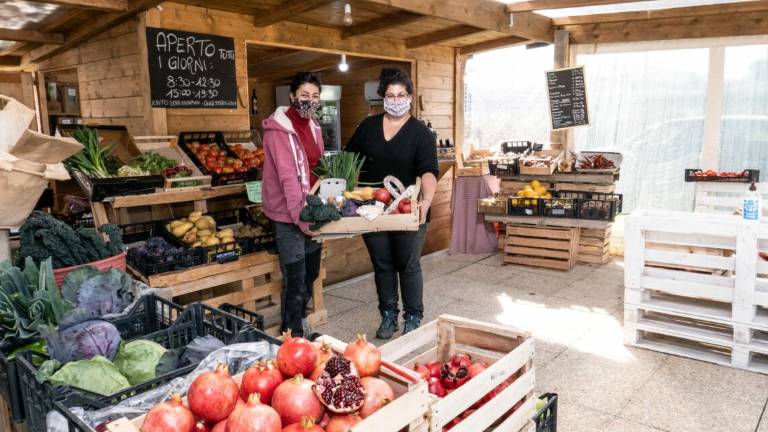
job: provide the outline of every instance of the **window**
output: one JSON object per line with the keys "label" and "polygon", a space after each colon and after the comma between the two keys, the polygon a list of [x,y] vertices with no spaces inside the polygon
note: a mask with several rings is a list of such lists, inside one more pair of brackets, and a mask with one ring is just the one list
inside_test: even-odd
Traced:
{"label": "window", "polygon": [[768,173],[768,45],[754,45],[750,46],[727,47],[725,51],[724,83],[720,149],[720,170],[760,169],[761,173],[761,181]]}
{"label": "window", "polygon": [[675,50],[579,55],[576,63],[585,66],[591,126],[574,129],[572,139],[577,150],[617,150],[625,156],[617,191],[624,194],[624,211],[628,212],[638,208],[659,208],[673,210],[692,210],[694,188],[684,182],[684,169],[698,166],[703,140],[704,115],[707,87],[708,49]]}
{"label": "window", "polygon": [[544,72],[553,68],[554,51],[552,46],[533,49],[519,46],[478,54],[467,62],[465,80],[465,143],[476,147],[497,148],[501,142],[516,140],[549,141],[550,128],[547,121],[542,121],[546,118],[548,108]]}

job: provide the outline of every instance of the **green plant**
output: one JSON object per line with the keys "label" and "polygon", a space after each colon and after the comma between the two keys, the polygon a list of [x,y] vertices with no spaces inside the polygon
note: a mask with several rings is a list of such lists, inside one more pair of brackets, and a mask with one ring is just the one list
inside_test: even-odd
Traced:
{"label": "green plant", "polygon": [[358,154],[359,153],[342,151],[337,154],[330,156],[323,156],[314,171],[318,178],[337,178],[345,180],[347,191],[353,191],[357,184],[365,159],[365,157]]}
{"label": "green plant", "polygon": [[84,127],[79,127],[72,135],[73,138],[85,146],[83,150],[67,159],[67,165],[74,169],[81,171],[92,177],[101,178],[107,178],[114,175],[110,170],[114,165],[109,158],[116,145],[117,144],[113,143],[105,147],[100,146],[98,133],[95,129]]}

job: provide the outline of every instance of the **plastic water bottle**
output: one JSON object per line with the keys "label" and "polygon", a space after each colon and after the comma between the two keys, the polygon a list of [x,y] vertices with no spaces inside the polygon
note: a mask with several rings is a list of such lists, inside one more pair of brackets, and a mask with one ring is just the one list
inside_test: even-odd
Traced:
{"label": "plastic water bottle", "polygon": [[760,222],[761,216],[761,197],[756,188],[755,183],[752,183],[748,192],[744,195],[742,213],[744,220]]}

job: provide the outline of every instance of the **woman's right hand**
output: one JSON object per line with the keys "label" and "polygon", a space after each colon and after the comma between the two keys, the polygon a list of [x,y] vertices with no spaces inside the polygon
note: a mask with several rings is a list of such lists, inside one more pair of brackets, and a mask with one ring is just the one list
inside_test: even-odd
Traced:
{"label": "woman's right hand", "polygon": [[311,237],[316,237],[322,234],[320,233],[315,231],[309,230],[311,229],[306,229],[305,231],[304,229],[304,234]]}

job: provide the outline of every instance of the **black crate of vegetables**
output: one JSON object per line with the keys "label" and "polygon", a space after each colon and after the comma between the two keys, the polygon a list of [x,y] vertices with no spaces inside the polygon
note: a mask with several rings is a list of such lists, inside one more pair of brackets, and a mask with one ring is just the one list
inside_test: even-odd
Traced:
{"label": "black crate of vegetables", "polygon": [[539,398],[546,401],[545,405],[540,409],[532,419],[536,426],[536,432],[557,432],[558,395],[555,393],[546,393]]}
{"label": "black crate of vegetables", "polygon": [[195,148],[198,145],[212,145],[220,153],[224,154],[228,158],[237,158],[237,156],[227,144],[223,133],[219,131],[196,131],[194,132],[180,132],[178,142],[179,146],[193,161],[203,174],[211,176],[213,186],[218,186],[239,184],[260,179],[260,172],[256,169],[250,169],[244,172],[237,172],[227,173],[214,171],[207,166],[206,160],[201,160],[198,153]]}
{"label": "black crate of vegetables", "polygon": [[[185,364],[143,383],[129,387],[113,394],[106,396],[69,386],[55,386],[48,383],[40,383],[37,379],[38,368],[34,366],[29,355],[23,353],[18,360],[18,372],[27,419],[26,424],[30,432],[45,432],[48,412],[55,409],[70,422],[70,431],[91,431],[81,423],[79,427],[69,408],[76,406],[86,409],[100,409],[117,404],[122,400],[142,393],[165,384],[176,378],[182,377],[194,370],[198,364]],[[142,316],[142,320],[116,324],[124,342],[140,339],[152,340],[169,350],[184,348],[197,337],[212,336],[220,340],[226,345],[246,342],[267,341],[272,344],[279,345],[280,341],[264,333],[252,323],[263,322],[263,317],[249,312],[250,316],[242,318],[198,302],[187,306],[168,327],[157,331],[141,334],[140,329],[152,329],[146,323],[157,323],[156,319],[164,319],[168,317],[155,313],[148,313]]]}
{"label": "black crate of vegetables", "polygon": [[611,193],[590,193],[588,197],[579,200],[579,204],[578,219],[614,221],[616,216],[622,212],[623,195]]}

